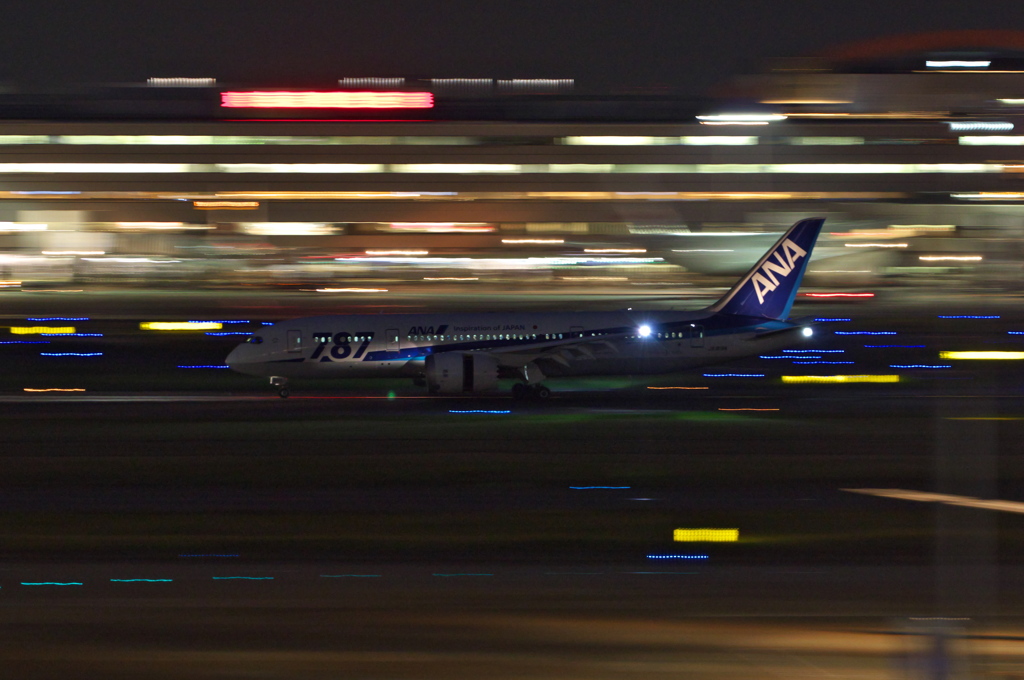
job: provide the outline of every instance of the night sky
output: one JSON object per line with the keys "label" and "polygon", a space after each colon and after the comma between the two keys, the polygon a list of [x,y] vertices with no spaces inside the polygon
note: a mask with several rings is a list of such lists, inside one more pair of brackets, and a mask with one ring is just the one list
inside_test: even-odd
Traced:
{"label": "night sky", "polygon": [[254,0],[101,1],[5,0],[0,25],[0,81],[23,88],[75,83],[140,82],[151,76],[212,76],[225,83],[329,87],[345,76],[576,78],[579,89],[608,92],[664,86],[695,96],[734,74],[756,71],[771,57],[812,55],[851,41],[903,33],[957,29],[1024,29],[1024,2],[1006,0],[942,2],[931,0],[472,0],[375,0],[260,1]]}

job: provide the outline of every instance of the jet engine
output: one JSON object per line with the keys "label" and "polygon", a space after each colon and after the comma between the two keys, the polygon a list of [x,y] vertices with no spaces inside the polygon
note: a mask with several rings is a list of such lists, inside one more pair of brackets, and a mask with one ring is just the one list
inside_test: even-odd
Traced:
{"label": "jet engine", "polygon": [[482,353],[470,353],[448,352],[427,356],[425,363],[425,373],[428,389],[433,393],[453,394],[496,391],[498,378],[498,361],[494,356]]}

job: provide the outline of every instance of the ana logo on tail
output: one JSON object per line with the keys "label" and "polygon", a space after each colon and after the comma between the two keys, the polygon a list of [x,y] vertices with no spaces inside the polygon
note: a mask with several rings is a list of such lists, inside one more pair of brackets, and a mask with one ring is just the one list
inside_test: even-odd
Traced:
{"label": "ana logo on tail", "polygon": [[786,277],[794,270],[794,263],[801,258],[806,256],[806,251],[801,248],[787,238],[780,247],[773,254],[775,260],[768,259],[751,280],[759,302],[763,305],[765,294],[774,290],[780,285],[776,273],[782,278]]}

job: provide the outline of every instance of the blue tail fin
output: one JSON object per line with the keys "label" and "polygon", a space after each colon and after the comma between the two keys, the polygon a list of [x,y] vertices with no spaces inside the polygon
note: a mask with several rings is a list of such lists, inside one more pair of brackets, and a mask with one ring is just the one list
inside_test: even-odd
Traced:
{"label": "blue tail fin", "polygon": [[726,295],[708,309],[712,312],[783,320],[788,316],[810,259],[812,250],[824,222],[824,218],[811,218],[797,222],[781,238]]}

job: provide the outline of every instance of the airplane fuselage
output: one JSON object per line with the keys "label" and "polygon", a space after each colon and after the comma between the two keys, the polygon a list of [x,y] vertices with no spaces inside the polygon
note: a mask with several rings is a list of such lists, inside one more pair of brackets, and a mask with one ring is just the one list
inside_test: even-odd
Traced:
{"label": "airplane fuselage", "polygon": [[[501,367],[517,368],[538,360],[546,376],[623,375],[664,373],[713,364],[791,344],[800,338],[801,327],[786,322],[744,317],[729,317],[698,312],[646,312],[629,310],[618,312],[431,314],[317,316],[290,320],[257,333],[258,343],[245,343],[232,352],[226,362],[235,370],[252,375],[296,378],[417,376],[422,373],[426,358],[439,353],[486,352],[496,357]],[[577,340],[565,362],[550,352],[569,340]]]}

